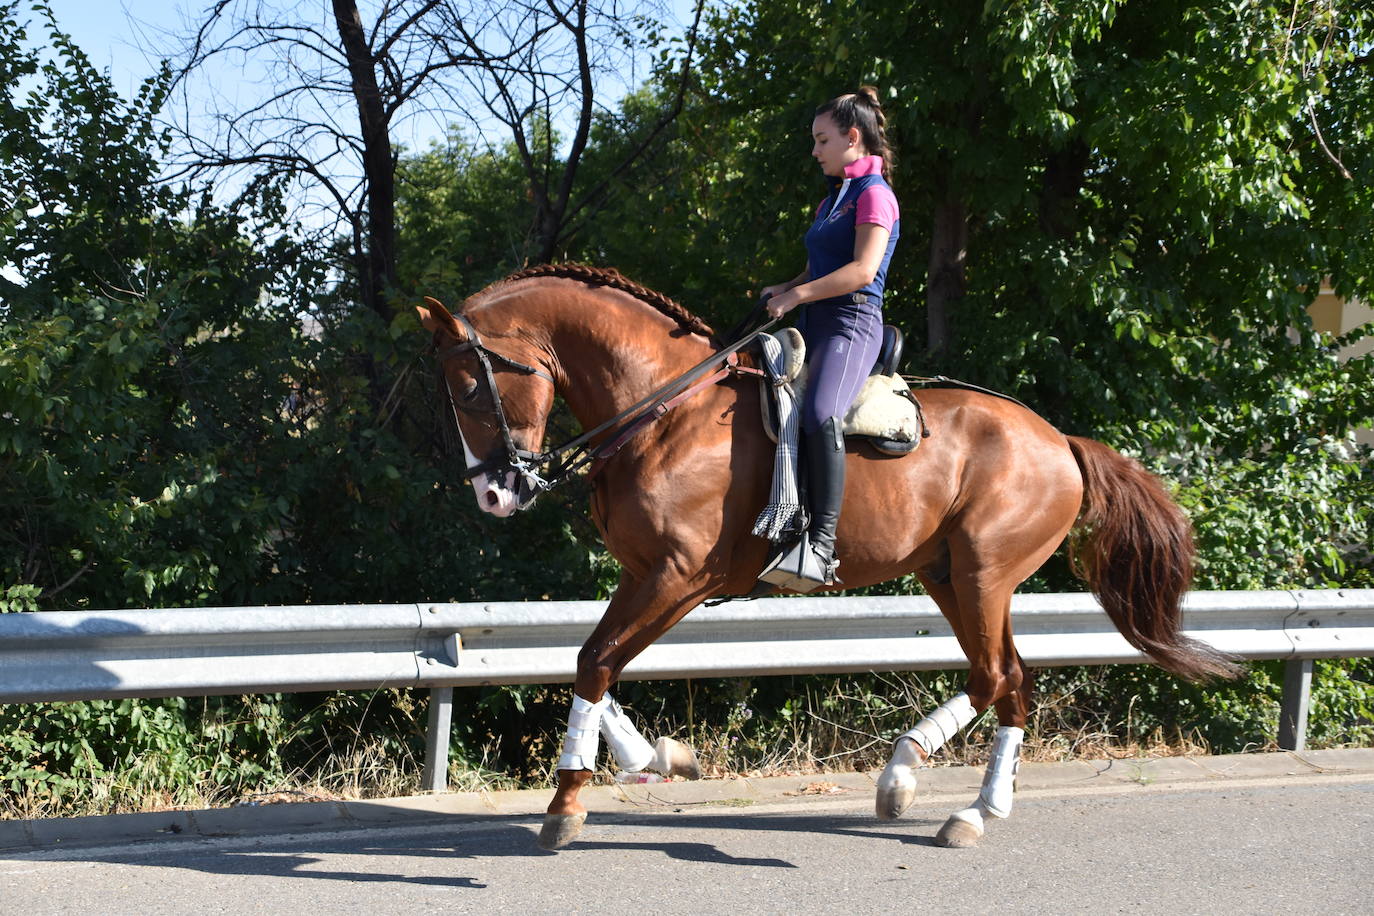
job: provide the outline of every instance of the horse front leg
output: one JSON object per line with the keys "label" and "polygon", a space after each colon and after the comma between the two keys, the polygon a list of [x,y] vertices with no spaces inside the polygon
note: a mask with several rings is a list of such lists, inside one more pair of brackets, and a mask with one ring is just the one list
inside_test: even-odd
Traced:
{"label": "horse front leg", "polygon": [[567,735],[557,767],[558,785],[539,836],[539,845],[550,850],[567,846],[582,830],[588,813],[577,797],[595,771],[601,737],[605,737],[622,768],[634,772],[650,767],[668,775],[700,776],[700,770],[692,750],[669,738],[651,746],[608,693],[625,666],[709,594],[701,582],[691,583],[676,564],[667,563],[640,582],[624,574],[603,616],[579,654]]}

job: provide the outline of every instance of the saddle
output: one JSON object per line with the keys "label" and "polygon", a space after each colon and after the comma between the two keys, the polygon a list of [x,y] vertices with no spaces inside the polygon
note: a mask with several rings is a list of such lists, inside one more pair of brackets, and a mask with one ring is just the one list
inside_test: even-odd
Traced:
{"label": "saddle", "polygon": [[[921,407],[906,382],[899,375],[903,345],[902,334],[898,328],[885,324],[880,355],[871,374],[844,418],[843,429],[845,436],[866,440],[880,453],[897,457],[915,451],[926,432]],[[788,326],[774,335],[782,346],[785,375],[799,402],[803,396],[807,380],[805,344],[801,332]],[[777,419],[773,386],[766,382],[760,385],[764,427],[769,438],[777,442]]]}

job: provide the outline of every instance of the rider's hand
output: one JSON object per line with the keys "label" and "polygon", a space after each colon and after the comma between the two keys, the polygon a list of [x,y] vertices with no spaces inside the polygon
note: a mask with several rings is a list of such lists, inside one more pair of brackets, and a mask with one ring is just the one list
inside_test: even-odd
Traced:
{"label": "rider's hand", "polygon": [[791,289],[781,290],[770,296],[766,296],[770,289],[780,289],[775,287],[771,287],[764,290],[766,300],[765,307],[768,314],[775,319],[780,318],[800,304],[800,296]]}

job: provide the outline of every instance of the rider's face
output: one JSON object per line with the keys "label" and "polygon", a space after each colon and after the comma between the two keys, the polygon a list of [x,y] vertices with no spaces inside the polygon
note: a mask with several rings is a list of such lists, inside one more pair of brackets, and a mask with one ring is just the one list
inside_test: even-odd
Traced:
{"label": "rider's face", "polygon": [[818,115],[814,120],[812,129],[813,143],[812,155],[819,163],[824,174],[835,177],[843,177],[845,167],[865,155],[858,128],[851,128],[847,131],[840,130],[829,113]]}

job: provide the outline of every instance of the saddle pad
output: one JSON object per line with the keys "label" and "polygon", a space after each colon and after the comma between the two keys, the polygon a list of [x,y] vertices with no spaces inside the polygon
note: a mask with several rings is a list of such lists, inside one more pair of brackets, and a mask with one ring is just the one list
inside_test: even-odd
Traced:
{"label": "saddle pad", "polygon": [[[845,435],[868,438],[879,451],[890,454],[904,454],[915,449],[921,440],[917,406],[906,382],[895,374],[891,376],[870,375],[845,417],[843,429]],[[785,377],[789,379],[798,401],[804,396],[806,381],[805,347],[800,333],[794,328],[787,328],[776,335],[784,350]],[[772,385],[765,380],[760,386],[765,431],[772,441],[777,442],[777,424]]]}

